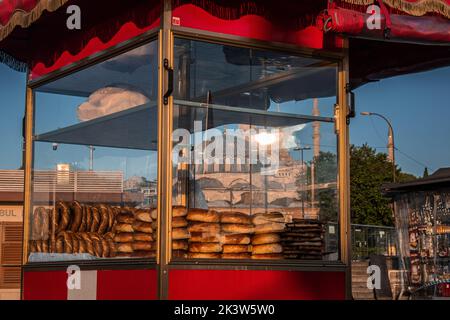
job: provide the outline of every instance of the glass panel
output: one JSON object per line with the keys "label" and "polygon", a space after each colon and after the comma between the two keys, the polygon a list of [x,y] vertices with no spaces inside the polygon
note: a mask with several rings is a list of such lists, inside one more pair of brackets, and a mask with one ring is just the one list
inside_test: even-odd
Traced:
{"label": "glass panel", "polygon": [[90,260],[112,258],[155,258],[157,249],[156,236],[157,134],[157,70],[158,66],[157,45],[155,41],[35,89],[35,127],[33,189],[33,208],[31,226],[29,262],[81,260]]}
{"label": "glass panel", "polygon": [[173,174],[174,178],[173,199],[173,257],[196,259],[293,259],[338,260],[337,142],[332,117],[337,91],[337,65],[331,62],[269,51],[262,51],[180,39],[175,39],[175,80]]}

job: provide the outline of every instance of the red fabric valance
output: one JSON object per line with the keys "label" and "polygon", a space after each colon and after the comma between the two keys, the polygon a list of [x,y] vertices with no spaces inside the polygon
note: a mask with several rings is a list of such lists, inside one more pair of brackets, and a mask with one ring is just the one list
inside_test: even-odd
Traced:
{"label": "red fabric valance", "polygon": [[51,12],[56,10],[69,1],[70,0],[4,0],[0,2],[0,42],[4,39],[18,26],[25,28],[29,27],[34,22],[39,19],[44,11],[48,11]]}
{"label": "red fabric valance", "polygon": [[[372,30],[368,29],[366,22],[370,18],[369,14],[337,7],[326,10],[318,19],[318,27],[328,32],[332,32],[341,33],[354,36],[384,39],[385,38],[396,40],[419,42],[423,42],[446,43],[450,42],[450,20],[437,16],[433,16],[415,17],[407,15],[388,14],[387,16],[381,14],[381,28]],[[387,35],[385,32],[389,29]]]}
{"label": "red fabric valance", "polygon": [[[382,0],[383,3],[390,8],[413,16],[422,16],[432,14],[437,14],[450,19],[450,0]],[[375,0],[339,0],[334,2],[342,7],[342,4],[346,4],[353,5],[352,9],[356,9],[357,6],[363,6],[367,9],[367,6],[374,4]]]}

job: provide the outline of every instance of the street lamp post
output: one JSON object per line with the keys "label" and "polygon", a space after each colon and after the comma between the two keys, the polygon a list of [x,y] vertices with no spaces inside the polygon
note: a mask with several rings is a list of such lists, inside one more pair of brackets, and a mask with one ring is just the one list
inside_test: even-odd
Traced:
{"label": "street lamp post", "polygon": [[[307,150],[311,150],[311,147],[298,147],[294,148],[294,151],[300,151],[301,159],[302,171],[304,167],[304,151]],[[301,195],[302,203],[302,211],[303,219],[305,215],[304,200],[304,189]]]}
{"label": "street lamp post", "polygon": [[395,153],[394,132],[393,127],[390,121],[384,116],[380,114],[371,112],[361,112],[361,115],[366,116],[377,116],[381,118],[387,123],[389,128],[388,137],[388,141],[389,159],[392,163],[393,182],[395,183],[396,181],[396,172]]}

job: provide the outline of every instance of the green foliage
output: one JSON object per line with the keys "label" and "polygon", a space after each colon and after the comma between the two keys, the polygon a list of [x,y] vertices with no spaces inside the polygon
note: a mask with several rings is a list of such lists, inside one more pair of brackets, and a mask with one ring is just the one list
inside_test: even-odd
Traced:
{"label": "green foliage", "polygon": [[428,168],[426,167],[425,167],[423,175],[423,178],[425,178],[429,176]]}
{"label": "green foliage", "polygon": [[[388,161],[386,153],[376,153],[376,150],[366,144],[360,147],[351,146],[351,213],[352,223],[389,226],[393,225],[393,217],[389,199],[383,196],[382,191],[382,184],[393,183],[392,163]],[[416,179],[413,175],[402,173],[400,169],[396,168],[396,175],[398,182],[410,181]]]}

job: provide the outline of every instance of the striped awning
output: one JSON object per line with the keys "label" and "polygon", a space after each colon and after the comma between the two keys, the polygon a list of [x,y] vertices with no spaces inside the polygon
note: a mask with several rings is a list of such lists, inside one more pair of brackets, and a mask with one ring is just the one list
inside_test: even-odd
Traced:
{"label": "striped awning", "polygon": [[43,12],[46,11],[53,12],[69,1],[70,0],[0,0],[0,41],[4,40],[16,27],[27,28],[40,18]]}

